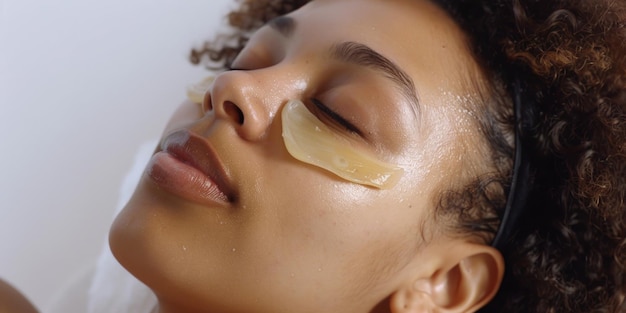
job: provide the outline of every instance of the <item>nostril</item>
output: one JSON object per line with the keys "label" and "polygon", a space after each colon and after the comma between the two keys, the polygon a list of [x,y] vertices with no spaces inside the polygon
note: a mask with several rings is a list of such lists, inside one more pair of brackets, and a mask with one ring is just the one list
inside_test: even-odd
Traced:
{"label": "nostril", "polygon": [[202,101],[202,106],[203,112],[207,112],[212,111],[213,107],[212,105],[211,94],[207,92],[206,94],[205,92],[203,103]]}
{"label": "nostril", "polygon": [[237,105],[232,102],[228,101],[226,101],[223,106],[223,108],[227,116],[228,116],[239,125],[242,125],[244,121],[244,116],[242,111]]}

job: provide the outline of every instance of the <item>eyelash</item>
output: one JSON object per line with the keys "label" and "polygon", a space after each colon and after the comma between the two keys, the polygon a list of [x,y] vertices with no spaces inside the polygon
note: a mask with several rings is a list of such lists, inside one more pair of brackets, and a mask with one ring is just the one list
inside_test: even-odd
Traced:
{"label": "eyelash", "polygon": [[349,131],[361,136],[362,132],[355,126],[340,115],[335,112],[328,107],[319,100],[315,98],[311,98],[310,101],[314,105],[316,109],[329,118],[336,124],[344,128]]}

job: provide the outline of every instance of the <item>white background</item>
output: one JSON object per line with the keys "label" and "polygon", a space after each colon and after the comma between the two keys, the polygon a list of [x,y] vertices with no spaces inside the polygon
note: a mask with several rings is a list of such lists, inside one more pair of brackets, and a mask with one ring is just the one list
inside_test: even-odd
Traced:
{"label": "white background", "polygon": [[158,136],[168,116],[185,96],[185,87],[206,75],[205,69],[188,64],[187,57],[190,49],[213,37],[218,26],[225,24],[225,13],[236,4],[229,0],[0,0],[0,276],[20,289],[40,308],[45,308],[64,283],[84,267],[94,262],[105,240],[116,202],[120,182],[131,164],[135,151],[140,144]]}

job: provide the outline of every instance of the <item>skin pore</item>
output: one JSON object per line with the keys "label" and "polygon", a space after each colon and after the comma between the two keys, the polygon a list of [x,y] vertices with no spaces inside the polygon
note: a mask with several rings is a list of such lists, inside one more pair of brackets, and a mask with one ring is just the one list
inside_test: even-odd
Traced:
{"label": "skin pore", "polygon": [[[152,159],[132,199],[115,221],[110,234],[111,249],[120,263],[152,289],[160,300],[155,312],[472,312],[486,304],[497,290],[503,274],[503,261],[496,249],[461,238],[445,235],[432,216],[438,192],[456,182],[480,154],[467,147],[480,146],[480,135],[464,102],[457,100],[467,95],[464,76],[477,71],[463,44],[463,34],[445,13],[426,0],[317,0],[259,30],[236,59],[232,70],[217,75],[202,104],[183,102],[167,125],[160,148]],[[292,99],[301,100],[316,116],[357,149],[404,169],[402,177],[392,189],[381,189],[346,181],[319,167],[296,160],[287,152],[281,133],[281,109]],[[343,119],[342,123],[320,109],[316,101]]]}

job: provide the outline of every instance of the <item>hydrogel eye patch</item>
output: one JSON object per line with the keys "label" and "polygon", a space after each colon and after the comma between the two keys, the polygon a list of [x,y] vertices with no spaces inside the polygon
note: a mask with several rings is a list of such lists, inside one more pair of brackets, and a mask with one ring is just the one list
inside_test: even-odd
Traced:
{"label": "hydrogel eye patch", "polygon": [[188,86],[187,91],[187,95],[188,99],[195,103],[200,104],[204,103],[204,98],[206,93],[210,88],[215,78],[214,76],[209,76],[204,79],[198,83]]}
{"label": "hydrogel eye patch", "polygon": [[354,147],[344,138],[338,136],[325,124],[309,111],[300,100],[290,100],[282,110],[282,135],[288,152],[295,158],[301,161],[327,170],[346,180],[359,184],[385,189],[393,187],[402,176],[404,170],[395,165],[383,162]]}

